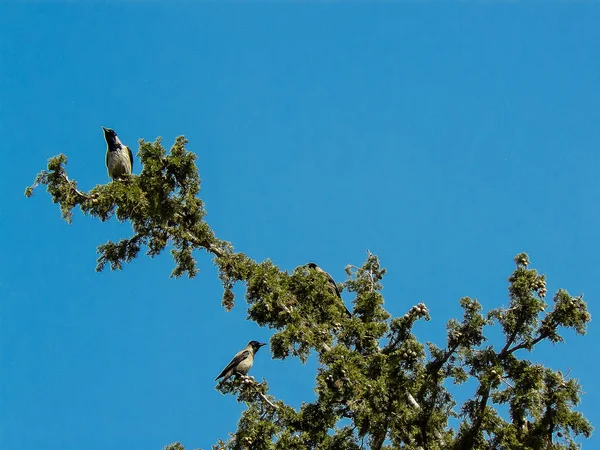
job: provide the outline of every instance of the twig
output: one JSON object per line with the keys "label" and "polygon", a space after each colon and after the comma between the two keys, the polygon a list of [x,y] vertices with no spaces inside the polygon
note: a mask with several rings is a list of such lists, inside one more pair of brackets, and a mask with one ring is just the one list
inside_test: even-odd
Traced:
{"label": "twig", "polygon": [[178,233],[184,238],[196,246],[204,248],[208,251],[219,257],[225,256],[225,253],[220,249],[216,247],[211,243],[204,242],[192,235],[189,231],[185,230],[178,231],[173,227],[168,226],[163,228],[172,235],[174,236]]}
{"label": "twig", "polygon": [[503,382],[511,388],[514,389],[514,386],[505,379],[507,378],[505,378],[501,376],[502,377],[500,377]]}
{"label": "twig", "polygon": [[221,257],[225,256],[225,253],[220,249],[216,247],[211,244],[208,244],[207,250],[208,250],[214,254],[219,257]]}
{"label": "twig", "polygon": [[[406,394],[410,404],[417,410],[421,409],[420,405],[419,404],[409,392],[406,392]],[[434,435],[438,441],[440,445],[444,446],[443,445],[444,442],[441,433],[436,429],[434,429]]]}
{"label": "twig", "polygon": [[274,409],[278,409],[278,406],[269,401],[266,396],[257,390],[257,392],[262,399]]}
{"label": "twig", "polygon": [[374,283],[375,285],[373,274],[371,270],[367,271],[367,270],[360,267],[356,266],[352,264],[349,264],[345,267],[350,267],[355,269],[358,271],[367,272],[369,276],[371,284],[371,291],[374,291]]}
{"label": "twig", "polygon": [[441,446],[443,447],[444,441],[442,436],[440,432],[436,429],[434,429],[434,435],[438,441]]}
{"label": "twig", "polygon": [[257,383],[254,379],[253,377],[247,376],[242,376],[243,381],[244,380],[248,380],[254,389],[257,394],[269,405],[274,409],[278,409],[278,406],[274,404],[270,401],[268,399],[264,394],[259,391],[257,387]]}
{"label": "twig", "polygon": [[511,354],[520,349],[530,347],[532,348],[538,343],[549,335],[545,333],[541,333],[538,337],[528,344],[524,342],[521,343],[515,346],[506,352],[507,355]]}
{"label": "twig", "polygon": [[94,197],[88,196],[89,195],[83,193],[73,186],[72,182],[69,179],[67,175],[63,173],[62,177],[70,186],[70,187],[78,196],[87,200],[94,200],[96,199],[95,195]]}
{"label": "twig", "polygon": [[414,398],[409,392],[406,393],[410,404],[416,409],[420,409],[420,405],[418,403]]}

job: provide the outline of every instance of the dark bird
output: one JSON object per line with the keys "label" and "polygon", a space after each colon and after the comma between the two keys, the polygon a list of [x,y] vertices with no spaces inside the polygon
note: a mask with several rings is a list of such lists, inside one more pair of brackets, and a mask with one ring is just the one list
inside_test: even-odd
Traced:
{"label": "dark bird", "polygon": [[246,375],[252,366],[253,364],[254,356],[260,348],[266,344],[254,340],[249,342],[245,348],[236,354],[230,362],[215,379],[223,378],[222,382],[223,382],[233,375],[237,374]]}
{"label": "dark bird", "polygon": [[348,316],[351,317],[352,315],[343,302],[341,295],[336,283],[330,274],[321,269],[317,264],[313,262],[309,262],[304,266],[308,268],[324,274],[327,278],[329,291],[340,299]]}
{"label": "dark bird", "polygon": [[121,143],[115,131],[109,128],[102,127],[105,139],[107,143],[106,162],[109,177],[114,180],[120,178],[124,175],[128,175],[132,173],[133,161],[133,155],[130,148]]}

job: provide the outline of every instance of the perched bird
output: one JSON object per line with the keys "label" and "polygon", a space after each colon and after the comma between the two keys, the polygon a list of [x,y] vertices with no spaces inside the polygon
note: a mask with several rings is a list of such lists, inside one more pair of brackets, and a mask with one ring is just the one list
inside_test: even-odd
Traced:
{"label": "perched bird", "polygon": [[254,356],[259,349],[266,344],[254,340],[249,342],[245,348],[236,354],[230,362],[215,379],[223,378],[222,382],[223,382],[233,375],[237,374],[246,375],[252,366],[253,364]]}
{"label": "perched bird", "polygon": [[106,162],[109,177],[114,180],[120,178],[124,175],[132,174],[133,160],[133,155],[130,148],[121,143],[115,131],[109,128],[102,127],[105,139],[107,143]]}
{"label": "perched bird", "polygon": [[328,288],[331,293],[336,296],[341,300],[347,315],[350,317],[352,316],[351,312],[347,308],[343,302],[341,295],[336,283],[330,274],[326,272],[313,262],[309,262],[304,266],[308,268],[324,274],[327,278],[328,282]]}

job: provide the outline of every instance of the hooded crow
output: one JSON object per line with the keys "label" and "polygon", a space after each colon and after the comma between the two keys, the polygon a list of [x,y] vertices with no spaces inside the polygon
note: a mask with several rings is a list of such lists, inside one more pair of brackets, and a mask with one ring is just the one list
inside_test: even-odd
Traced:
{"label": "hooded crow", "polygon": [[109,128],[102,127],[107,145],[106,160],[106,164],[109,177],[114,180],[120,178],[124,175],[128,175],[132,173],[133,161],[133,155],[130,148],[121,143],[115,131]]}
{"label": "hooded crow", "polygon": [[345,310],[348,317],[351,317],[352,315],[343,302],[341,295],[336,283],[330,274],[321,269],[317,264],[313,262],[309,262],[304,266],[308,268],[324,274],[327,278],[328,284],[328,288],[331,293],[339,298],[343,305]]}
{"label": "hooded crow", "polygon": [[237,374],[246,375],[252,366],[253,364],[254,356],[259,349],[266,344],[253,340],[248,343],[246,347],[236,354],[230,362],[215,379],[223,378],[222,382],[223,382],[233,375]]}

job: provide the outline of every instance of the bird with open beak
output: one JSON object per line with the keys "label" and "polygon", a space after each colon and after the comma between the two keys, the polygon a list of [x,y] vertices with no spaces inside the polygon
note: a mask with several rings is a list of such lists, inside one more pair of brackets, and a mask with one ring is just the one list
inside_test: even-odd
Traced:
{"label": "bird with open beak", "polygon": [[233,375],[246,375],[252,366],[254,360],[254,356],[262,346],[266,346],[266,343],[261,343],[254,340],[248,343],[246,347],[236,354],[230,362],[215,379],[223,378],[219,384],[225,381]]}
{"label": "bird with open beak", "polygon": [[304,266],[310,269],[314,270],[325,275],[327,279],[328,284],[328,288],[331,293],[339,298],[343,306],[348,317],[351,317],[352,315],[343,302],[340,292],[335,281],[331,275],[320,268],[317,264],[313,262],[309,262]]}
{"label": "bird with open beak", "polygon": [[109,128],[102,127],[107,145],[106,160],[106,164],[109,177],[113,179],[113,180],[122,178],[124,175],[128,175],[132,173],[133,161],[133,155],[130,148],[121,143],[115,131]]}

